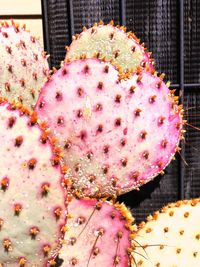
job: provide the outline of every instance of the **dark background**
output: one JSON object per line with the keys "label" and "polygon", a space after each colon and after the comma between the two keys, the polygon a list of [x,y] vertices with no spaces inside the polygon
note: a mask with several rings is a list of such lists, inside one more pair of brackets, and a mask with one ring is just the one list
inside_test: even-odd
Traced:
{"label": "dark background", "polygon": [[[166,75],[166,81],[170,80],[173,88],[177,88],[177,94],[181,95],[180,102],[184,104],[185,112],[185,118],[189,123],[196,127],[200,127],[200,0],[128,0],[43,0],[43,20],[45,43],[46,49],[51,55],[51,66],[59,67],[60,61],[64,59],[65,55],[65,45],[69,45],[71,41],[71,36],[75,33],[80,33],[84,25],[88,27],[102,19],[106,23],[113,19],[116,24],[122,24],[127,26],[127,30],[133,31],[153,54],[156,61],[156,68],[158,72],[164,72]],[[181,156],[177,153],[176,158],[167,168],[164,176],[157,177],[155,180],[142,187],[140,191],[133,191],[118,198],[127,204],[132,210],[137,222],[144,220],[147,215],[159,209],[164,205],[179,199],[200,197],[200,130],[195,129],[190,126],[185,125],[186,132],[185,139],[181,144],[182,148]]]}

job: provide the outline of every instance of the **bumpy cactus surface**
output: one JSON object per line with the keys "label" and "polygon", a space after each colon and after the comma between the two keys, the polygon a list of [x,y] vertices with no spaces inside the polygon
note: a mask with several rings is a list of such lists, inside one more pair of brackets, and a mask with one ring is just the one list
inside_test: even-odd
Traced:
{"label": "bumpy cactus surface", "polygon": [[200,198],[188,201],[179,201],[176,203],[170,204],[162,209],[160,212],[156,212],[153,216],[149,216],[146,223],[144,222],[140,224],[139,229],[134,235],[133,245],[135,246],[133,255],[134,259],[134,266],[139,267],[150,267],[154,266],[159,267],[170,267],[174,266],[179,267],[189,267],[193,266],[195,267],[200,266],[200,252],[199,248],[200,242]]}
{"label": "bumpy cactus surface", "polygon": [[[55,267],[58,253],[64,267],[126,267],[130,266],[181,267],[200,266],[199,248],[200,232],[200,200],[182,201],[166,206],[160,211],[151,216],[137,228],[129,210],[122,204],[105,201],[107,197],[114,197],[140,187],[151,180],[165,169],[179,149],[179,142],[182,137],[183,115],[183,107],[178,105],[178,99],[163,81],[163,75],[159,76],[155,73],[151,56],[133,33],[126,31],[125,27],[114,26],[112,22],[106,25],[101,22],[88,29],[84,28],[80,35],[76,35],[66,54],[65,62],[60,69],[50,77],[50,73],[46,55],[38,40],[22,27],[12,21],[10,25],[6,22],[1,22],[0,33],[0,171],[0,267]],[[35,109],[36,113],[29,113]]]}
{"label": "bumpy cactus surface", "polygon": [[86,59],[76,61],[66,64],[52,76],[51,80],[44,85],[36,106],[36,110],[40,118],[48,122],[51,133],[56,135],[64,156],[64,160],[68,168],[66,176],[71,181],[66,185],[77,193],[86,196],[106,196],[114,194],[121,194],[136,188],[147,182],[163,171],[175,154],[181,135],[182,122],[181,107],[177,105],[177,99],[162,80],[162,78],[144,71],[134,74],[130,79],[119,81],[118,72],[111,64],[95,59]]}
{"label": "bumpy cactus surface", "polygon": [[126,28],[122,26],[121,28],[120,26],[114,27],[112,21],[109,25],[105,25],[101,22],[100,24],[94,24],[94,26],[88,29],[84,28],[82,33],[75,36],[73,41],[71,45],[67,48],[67,52],[65,60],[67,61],[68,59],[73,60],[82,55],[84,55],[88,58],[92,58],[95,54],[99,58],[104,58],[109,61],[110,59],[114,65],[120,68],[123,72],[131,71],[135,72],[138,66],[144,67],[147,66],[153,67],[152,65],[153,61],[150,57],[150,53],[148,53],[144,47],[144,45],[139,43],[139,39],[131,32],[126,32]]}
{"label": "bumpy cactus surface", "polygon": [[120,267],[131,266],[132,259],[131,252],[132,251],[130,238],[134,227],[132,224],[133,219],[130,213],[123,204],[113,204],[110,202],[99,202],[94,199],[81,199],[83,200],[73,199],[68,205],[68,210],[67,231],[65,237],[65,243],[62,248],[59,257],[63,259],[64,261],[62,265],[64,267],[76,266],[77,267],[86,267],[102,266],[107,267],[116,266]]}
{"label": "bumpy cactus surface", "polygon": [[50,143],[47,139],[47,133],[37,125],[35,116],[26,116],[27,110],[21,107],[19,108],[1,101],[0,110],[0,142],[1,146],[0,153],[0,248],[0,264],[7,267],[14,266],[24,267],[43,266],[48,266],[53,263],[63,235],[62,231],[66,221],[65,202],[65,194],[61,184],[62,177],[57,157],[53,154]]}
{"label": "bumpy cactus surface", "polygon": [[37,38],[31,35],[31,33],[25,30],[25,26],[20,28],[19,25],[13,22],[12,21],[12,26],[5,22],[2,22],[0,29],[0,95],[7,98],[11,101],[15,100],[16,101],[22,102],[24,106],[30,109],[34,106],[37,100],[39,92],[46,79],[49,74],[49,68],[46,56]]}

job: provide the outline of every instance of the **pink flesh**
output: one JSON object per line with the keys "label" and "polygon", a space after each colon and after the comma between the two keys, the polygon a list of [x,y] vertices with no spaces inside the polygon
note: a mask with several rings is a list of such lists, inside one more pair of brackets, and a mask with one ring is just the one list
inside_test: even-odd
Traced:
{"label": "pink flesh", "polygon": [[[52,133],[57,135],[61,147],[63,148],[66,140],[71,141],[71,147],[67,149],[63,149],[65,162],[70,169],[67,175],[74,182],[72,186],[83,191],[83,195],[94,195],[99,192],[103,195],[110,195],[119,191],[120,194],[131,190],[147,182],[157,175],[168,165],[176,151],[179,141],[181,133],[181,126],[177,130],[177,125],[182,123],[181,116],[177,104],[172,108],[173,101],[168,88],[161,79],[144,72],[140,74],[142,78],[141,82],[137,82],[138,75],[135,74],[131,79],[122,82],[118,82],[118,73],[111,64],[94,59],[88,59],[75,61],[62,67],[43,88],[42,92],[36,105],[36,110],[42,120],[47,120]],[[96,111],[96,105],[100,103],[102,106],[102,111]],[[121,120],[121,125],[116,127],[115,122],[119,117]],[[116,95],[121,95],[120,104],[115,101]],[[77,95],[78,87],[83,90],[82,96]],[[76,115],[80,109],[84,115],[80,118]],[[100,81],[104,84],[102,90],[97,88]],[[108,172],[105,174],[102,169],[104,166],[108,166]],[[135,112],[138,108],[141,110],[140,115],[136,117]],[[162,125],[158,125],[161,117],[165,118]],[[133,94],[130,93],[131,86],[136,86]],[[110,67],[108,73],[103,72],[106,66]],[[150,103],[150,98],[156,96],[154,103]],[[84,72],[85,65],[89,67],[88,73]],[[102,132],[98,132],[99,125],[103,126]],[[142,139],[141,134],[147,132],[145,139]],[[95,176],[95,180],[91,182],[89,181],[91,176]],[[57,93],[62,93],[62,97],[56,98]],[[93,154],[89,160],[87,155],[91,152]],[[162,145],[165,140],[167,143],[165,149]],[[123,166],[124,159],[127,159],[127,165]],[[127,143],[123,146],[121,142],[123,139]],[[161,82],[160,88],[156,88],[159,82]],[[105,153],[106,146],[108,146],[108,152]],[[145,152],[149,156],[145,159]],[[60,118],[61,124],[58,124]]]}
{"label": "pink flesh", "polygon": [[[129,238],[130,231],[125,228],[126,221],[122,216],[121,212],[115,208],[110,202],[104,202],[100,210],[95,208],[98,202],[98,201],[91,199],[87,199],[79,200],[73,199],[71,203],[68,206],[68,211],[72,218],[69,218],[67,224],[68,230],[65,237],[65,244],[61,250],[60,257],[64,260],[63,267],[73,266],[72,259],[76,259],[77,261],[76,267],[90,267],[94,266],[115,267],[122,267],[128,266],[129,258],[127,254],[127,249],[131,246]],[[114,262],[116,255],[120,257],[120,262],[116,265]],[[99,253],[95,256],[93,253],[95,248],[99,248]],[[101,228],[104,232],[103,235],[98,237],[98,233]],[[71,243],[72,238],[77,238],[74,244]],[[118,239],[118,233],[122,232],[122,237]],[[84,222],[80,224],[81,218],[84,218]],[[114,218],[111,217],[114,213]]]}
{"label": "pink flesh", "polygon": [[[24,256],[26,260],[26,266],[44,266],[47,262],[48,258],[54,256],[59,245],[59,239],[62,238],[61,229],[66,220],[64,199],[65,195],[60,183],[62,176],[58,165],[57,167],[52,166],[51,160],[53,156],[51,146],[47,140],[46,144],[41,143],[40,139],[43,132],[37,125],[31,126],[28,125],[29,119],[26,115],[22,116],[18,110],[13,111],[8,104],[0,105],[0,140],[1,146],[0,155],[1,159],[0,164],[0,219],[4,221],[0,231],[0,263],[6,266],[19,266],[19,259]],[[41,186],[46,183],[50,185],[48,196],[42,196],[42,190]],[[5,251],[3,243],[5,239],[11,240],[11,249],[9,252]],[[31,227],[37,227],[39,231],[34,240],[30,234]],[[3,191],[2,182],[6,176],[10,182],[7,189]],[[22,209],[19,215],[15,215],[14,204],[20,204]],[[51,247],[48,256],[44,257],[43,248],[44,244]],[[36,159],[36,165],[32,170],[28,166],[28,161],[31,159]],[[62,210],[60,218],[56,219],[54,209],[60,207]],[[16,146],[16,137],[23,136],[23,141],[20,145]],[[10,118],[15,118],[15,122],[11,128],[8,123]]]}

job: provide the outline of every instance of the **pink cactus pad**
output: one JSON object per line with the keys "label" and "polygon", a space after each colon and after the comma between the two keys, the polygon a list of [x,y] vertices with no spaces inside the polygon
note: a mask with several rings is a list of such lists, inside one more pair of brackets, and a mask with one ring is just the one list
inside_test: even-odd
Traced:
{"label": "pink cactus pad", "polygon": [[0,154],[1,159],[0,162],[0,265],[7,266],[32,267],[49,266],[56,255],[60,242],[63,237],[62,228],[66,221],[64,194],[60,181],[62,177],[58,163],[52,152],[50,144],[46,138],[47,134],[37,125],[34,117],[30,118],[24,114],[25,109],[16,107],[3,102],[0,106],[0,141],[1,145]]}
{"label": "pink cactus pad", "polygon": [[31,35],[31,33],[25,30],[25,27],[20,28],[16,23],[12,22],[11,27],[7,22],[2,22],[0,29],[0,96],[8,98],[11,102],[13,100],[22,102],[25,107],[31,109],[35,104],[37,100],[39,92],[49,74],[49,68],[46,56],[37,38]]}
{"label": "pink cactus pad", "polygon": [[153,61],[150,56],[150,52],[149,54],[144,47],[144,44],[140,44],[140,40],[131,32],[126,32],[126,28],[123,26],[114,26],[112,20],[108,25],[103,25],[102,20],[99,24],[95,23],[91,28],[87,29],[84,27],[82,33],[76,35],[71,45],[67,48],[66,61],[76,59],[83,55],[84,55],[88,58],[91,58],[95,56],[99,58],[104,58],[109,61],[110,59],[114,65],[124,72],[131,71],[135,72],[139,66],[143,67],[148,66],[153,69]]}
{"label": "pink cactus pad", "polygon": [[84,199],[80,200],[74,199],[68,204],[68,212],[69,212],[67,224],[67,231],[65,237],[65,242],[60,252],[59,257],[64,260],[62,267],[68,267],[72,266],[79,267],[92,267],[96,266],[111,267],[124,267],[131,266],[131,236],[132,231],[135,227],[132,225],[133,219],[130,213],[124,205],[116,204],[114,205],[109,202],[99,202],[93,199]]}
{"label": "pink cactus pad", "polygon": [[43,88],[36,106],[36,110],[40,119],[48,121],[51,133],[56,135],[63,152],[65,164],[69,167],[66,176],[71,182],[67,184],[71,189],[86,196],[106,196],[114,194],[121,194],[136,188],[149,181],[161,172],[168,165],[175,153],[181,136],[182,118],[180,108],[177,104],[173,92],[169,90],[161,78],[145,72],[133,75],[130,79],[119,81],[118,72],[111,64],[95,59],[78,60],[64,65],[52,78]]}
{"label": "pink cactus pad", "polygon": [[133,240],[133,258],[134,262],[133,267],[176,267],[200,267],[200,252],[199,248],[200,242],[200,199],[193,199],[191,200],[184,200],[169,204],[162,209],[147,217],[147,221],[139,224],[138,229],[132,236]]}

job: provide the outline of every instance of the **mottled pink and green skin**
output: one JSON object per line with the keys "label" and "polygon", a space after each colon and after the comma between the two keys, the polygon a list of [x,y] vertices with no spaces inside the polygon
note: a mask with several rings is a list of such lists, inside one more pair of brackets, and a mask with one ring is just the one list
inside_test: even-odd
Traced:
{"label": "mottled pink and green skin", "polygon": [[101,24],[96,24],[92,27],[88,29],[84,28],[80,34],[76,35],[73,41],[67,50],[65,61],[72,60],[79,58],[84,55],[88,58],[93,58],[95,54],[99,58],[104,58],[108,61],[112,60],[112,64],[120,68],[123,73],[128,71],[135,72],[139,66],[143,68],[147,66],[152,70],[153,69],[153,61],[150,56],[150,52],[149,54],[144,47],[144,45],[140,44],[139,40],[134,34],[130,32],[126,32],[125,27],[113,26],[111,22],[110,24],[105,25]]}
{"label": "mottled pink and green skin", "polygon": [[63,237],[61,229],[66,222],[65,199],[65,193],[61,184],[62,175],[60,171],[60,167],[56,163],[49,141],[44,138],[45,134],[37,124],[31,123],[30,118],[26,115],[22,115],[22,110],[12,110],[10,105],[3,102],[0,106],[0,141],[1,145],[0,154],[0,250],[0,265],[6,266],[21,267],[25,266],[30,267],[49,266],[52,259],[57,256],[60,241]]}
{"label": "mottled pink and green skin", "polygon": [[11,101],[17,101],[22,102],[25,107],[31,110],[35,104],[37,100],[40,90],[46,80],[49,73],[49,68],[47,58],[39,41],[31,33],[27,31],[13,22],[10,27],[6,22],[0,28],[0,96],[5,97]]}
{"label": "mottled pink and green skin", "polygon": [[[68,267],[72,266],[81,267],[92,267],[96,266],[113,267],[126,267],[130,266],[130,256],[127,249],[131,249],[131,243],[130,239],[131,231],[129,227],[131,228],[131,223],[133,220],[127,209],[122,205],[115,206],[109,202],[99,202],[93,199],[81,199],[83,200],[73,199],[68,205],[68,209],[69,217],[67,221],[67,227],[68,229],[65,236],[65,242],[60,252],[59,257],[64,260],[62,267]],[[128,217],[126,219],[126,212]]]}
{"label": "mottled pink and green skin", "polygon": [[36,106],[39,118],[48,122],[51,134],[56,135],[64,156],[64,161],[69,168],[66,176],[71,180],[71,188],[85,196],[106,196],[116,194],[121,194],[136,188],[149,181],[157,175],[168,165],[175,153],[181,136],[182,118],[180,109],[174,101],[172,94],[161,78],[144,71],[138,74],[134,74],[130,79],[119,81],[117,71],[111,64],[95,59],[88,59],[84,60],[78,60],[65,65],[53,75],[51,79],[43,88]]}

